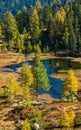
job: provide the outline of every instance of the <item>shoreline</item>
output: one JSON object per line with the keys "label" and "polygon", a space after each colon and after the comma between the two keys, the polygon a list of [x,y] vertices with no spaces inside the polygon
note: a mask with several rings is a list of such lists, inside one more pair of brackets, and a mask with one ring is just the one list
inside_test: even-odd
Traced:
{"label": "shoreline", "polygon": [[[35,104],[35,108],[39,109],[41,112],[43,116],[43,120],[44,120],[47,126],[46,129],[51,129],[52,127],[52,125],[54,125],[54,129],[56,129],[58,125],[59,130],[60,128],[60,117],[61,117],[63,113],[63,109],[67,108],[65,109],[68,111],[69,111],[73,110],[76,114],[81,115],[81,102],[65,102],[58,99],[52,97],[48,94],[45,94],[41,95],[37,96],[39,97],[35,97],[33,94],[31,98],[32,100],[34,106]],[[18,112],[17,111],[20,106],[19,101],[20,103],[20,98],[15,98],[12,103],[12,104],[3,104],[2,102],[1,107],[0,118],[1,124],[5,129],[8,125],[9,130],[11,128],[13,130],[15,129],[14,122],[14,120],[20,120],[22,117],[22,113],[25,118],[29,113],[27,113],[28,111],[28,109],[24,109],[19,111],[19,113],[13,113],[13,110],[17,110],[14,112]],[[19,73],[18,71],[14,72],[9,68],[4,66],[13,65],[11,64],[16,64],[16,59],[18,55],[18,53],[14,54],[12,53],[8,53],[10,54],[3,54],[4,57],[0,58],[0,80],[1,78],[0,83],[0,87],[4,85],[5,85],[6,77],[10,74],[12,74],[16,79],[17,81],[19,77]],[[21,60],[17,63],[25,62],[23,61],[30,59],[28,60],[32,60],[34,55],[31,55],[31,53],[27,59],[26,59],[23,54],[22,60]],[[46,58],[47,59],[51,58],[51,56],[52,55],[43,56],[43,59],[42,56],[41,55],[41,59],[45,60],[44,59]],[[59,57],[56,57],[52,56],[52,58],[57,58]],[[81,127],[79,126],[77,126],[76,129]],[[76,122],[75,126],[79,123],[77,122]],[[6,123],[4,119],[8,119],[6,121]],[[80,124],[81,126],[81,121],[79,122]],[[6,101],[6,99],[3,100]],[[1,125],[0,128],[2,128]],[[30,115],[31,117],[31,112]],[[7,105],[7,107],[5,106]],[[79,71],[78,72],[79,74]],[[21,122],[22,124],[22,121]]]}
{"label": "shoreline", "polygon": [[[11,68],[5,67],[13,64],[18,64],[24,62],[28,60],[29,62],[29,60],[33,60],[34,56],[35,56],[34,53],[27,54],[26,57],[23,53],[21,56],[21,57],[17,63],[17,59],[19,55],[19,53],[8,52],[6,53],[0,53],[0,80],[1,78],[0,88],[2,85],[3,87],[5,83],[2,83],[6,81],[5,80],[8,74],[12,74],[15,75],[16,78],[18,75],[15,71],[14,73],[13,71]],[[46,53],[41,53],[41,57],[40,55],[41,60],[52,59],[57,59],[55,58],[62,59],[60,58],[65,59],[70,59],[72,61],[81,63],[81,58],[67,57],[58,57],[53,54],[55,53],[48,53],[44,54]],[[77,70],[74,70],[75,74],[78,79],[80,88],[81,88],[81,79],[80,81],[81,73],[81,69]],[[50,77],[59,79],[64,80],[63,76],[58,74],[52,74]]]}

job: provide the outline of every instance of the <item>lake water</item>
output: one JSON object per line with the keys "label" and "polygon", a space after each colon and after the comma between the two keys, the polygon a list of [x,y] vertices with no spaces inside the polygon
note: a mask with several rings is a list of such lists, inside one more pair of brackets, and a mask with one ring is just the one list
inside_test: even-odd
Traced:
{"label": "lake water", "polygon": [[[49,82],[51,86],[50,90],[47,92],[43,92],[45,91],[41,90],[40,93],[47,93],[51,95],[52,97],[60,99],[62,98],[62,93],[63,81],[62,81],[59,79],[51,78],[50,75],[58,72],[56,71],[59,69],[64,69],[62,70],[66,69],[64,70],[68,69],[67,70],[71,68],[74,69],[81,69],[81,64],[76,62],[73,62],[69,60],[63,59],[47,59],[49,60],[44,60],[43,63],[47,71],[48,76],[49,80]],[[21,64],[16,64],[10,67],[14,70],[12,71],[16,71],[17,68],[21,67],[23,63],[19,63]],[[32,61],[28,61],[30,62],[25,62],[31,65],[32,63]]]}

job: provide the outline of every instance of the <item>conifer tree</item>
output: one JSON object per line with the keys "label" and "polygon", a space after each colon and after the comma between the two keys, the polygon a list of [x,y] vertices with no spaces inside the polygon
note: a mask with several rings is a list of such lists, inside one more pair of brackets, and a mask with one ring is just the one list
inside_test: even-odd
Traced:
{"label": "conifer tree", "polygon": [[28,41],[27,44],[27,52],[31,52],[32,50],[32,46],[30,41]]}
{"label": "conifer tree", "polygon": [[17,12],[16,19],[18,27],[20,34],[23,33],[24,28],[26,28],[27,31],[29,24],[29,14],[27,9],[26,6],[23,6],[22,10],[20,10]]}
{"label": "conifer tree", "polygon": [[38,45],[34,45],[35,54],[39,54],[40,55],[41,54],[41,50],[39,45],[37,44]]}
{"label": "conifer tree", "polygon": [[64,94],[67,98],[68,95],[70,100],[70,97],[73,102],[74,100],[75,99],[71,96],[76,96],[78,91],[78,82],[76,76],[74,74],[73,70],[70,69],[68,72],[64,82],[63,91],[63,96]]}
{"label": "conifer tree", "polygon": [[66,13],[63,7],[61,7],[57,12],[55,16],[55,20],[58,22],[63,24],[65,21],[66,17]]}
{"label": "conifer tree", "polygon": [[39,21],[39,17],[37,11],[35,7],[31,7],[31,11],[29,19],[29,32],[31,39],[33,43],[37,43],[39,39],[40,34]]}
{"label": "conifer tree", "polygon": [[39,18],[39,27],[42,29],[43,24],[42,19],[42,6],[40,2],[41,1],[36,1],[35,4],[34,8],[35,7],[36,8]]}
{"label": "conifer tree", "polygon": [[11,38],[9,46],[9,50],[13,50],[15,42],[13,38],[12,40]]}
{"label": "conifer tree", "polygon": [[22,52],[24,49],[25,51],[24,40],[20,34],[18,33],[15,40],[15,46],[19,53],[23,53]]}
{"label": "conifer tree", "polygon": [[28,120],[25,120],[24,124],[23,125],[21,130],[31,130],[31,128],[30,124]]}
{"label": "conifer tree", "polygon": [[[2,27],[0,22],[0,43],[3,43],[3,40],[4,36],[2,34]],[[2,45],[0,45],[0,51],[2,51]]]}
{"label": "conifer tree", "polygon": [[52,14],[50,14],[50,19],[48,24],[47,33],[48,31],[49,42],[52,43],[54,42],[54,29],[55,31],[54,22],[54,16],[53,18]]}
{"label": "conifer tree", "polygon": [[61,124],[62,126],[67,128],[67,130],[71,130],[72,126],[73,128],[75,117],[75,112],[72,110],[68,112],[67,113],[66,109],[64,109],[63,112],[61,119]]}
{"label": "conifer tree", "polygon": [[40,128],[38,129],[43,130],[44,130],[44,121],[43,120],[41,111],[37,109],[33,109],[33,113],[34,119],[39,126]]}
{"label": "conifer tree", "polygon": [[3,17],[2,21],[3,25],[2,23],[3,31],[3,33],[6,40],[8,42],[17,35],[18,31],[17,24],[15,19],[11,12],[6,12]]}
{"label": "conifer tree", "polygon": [[49,3],[46,3],[43,9],[43,14],[42,18],[43,18],[44,27],[47,28],[48,26],[48,24],[50,16],[50,8],[48,4]]}
{"label": "conifer tree", "polygon": [[77,48],[80,54],[81,48],[81,42],[80,29],[79,20],[77,16],[75,16],[75,20],[74,25],[75,32],[77,43]]}
{"label": "conifer tree", "polygon": [[6,80],[6,88],[4,92],[4,94],[6,94],[9,98],[10,99],[12,100],[18,93],[19,89],[19,85],[18,87],[17,83],[12,75],[9,75]]}
{"label": "conifer tree", "polygon": [[46,70],[43,64],[40,60],[40,58],[39,54],[36,53],[35,56],[35,58],[33,62],[32,70],[34,77],[34,83],[35,89],[38,93],[38,89],[41,88],[46,91],[48,91],[50,88],[48,77],[46,71]]}
{"label": "conifer tree", "polygon": [[66,26],[65,31],[63,38],[64,43],[66,51],[67,51],[67,56],[68,56],[69,44],[69,35],[68,26],[67,28]]}
{"label": "conifer tree", "polygon": [[75,54],[77,50],[77,40],[74,28],[73,23],[74,25],[74,13],[72,8],[72,4],[71,3],[70,8],[68,14],[68,27],[70,36],[69,34],[69,36],[70,48],[72,53]]}
{"label": "conifer tree", "polygon": [[31,71],[31,67],[29,65],[25,64],[23,64],[21,71],[21,84],[23,87],[23,97],[26,101],[24,104],[25,107],[30,107],[31,106],[30,99],[30,88],[33,83],[34,79],[33,80],[33,75]]}

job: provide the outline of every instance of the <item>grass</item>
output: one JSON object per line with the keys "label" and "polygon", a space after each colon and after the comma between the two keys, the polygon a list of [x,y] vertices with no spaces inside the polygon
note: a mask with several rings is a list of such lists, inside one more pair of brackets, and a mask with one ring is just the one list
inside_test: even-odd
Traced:
{"label": "grass", "polygon": [[58,73],[54,74],[53,74],[49,77],[54,78],[64,80],[65,80],[65,78],[67,74],[67,70],[59,70]]}

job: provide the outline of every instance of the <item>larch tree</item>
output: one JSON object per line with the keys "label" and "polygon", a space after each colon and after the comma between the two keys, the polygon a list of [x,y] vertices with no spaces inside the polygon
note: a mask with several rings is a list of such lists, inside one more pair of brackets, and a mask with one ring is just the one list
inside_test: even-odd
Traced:
{"label": "larch tree", "polygon": [[26,119],[21,129],[22,130],[31,130],[30,122],[27,120]]}
{"label": "larch tree", "polygon": [[34,79],[33,80],[33,75],[31,69],[31,67],[29,65],[25,64],[23,64],[21,71],[21,84],[23,87],[23,97],[26,101],[24,105],[26,107],[30,107],[31,106],[30,99],[31,95],[30,97],[30,88],[33,83]]}
{"label": "larch tree", "polygon": [[75,98],[71,97],[73,96],[76,96],[78,91],[78,82],[76,77],[73,71],[73,70],[70,69],[68,72],[64,82],[63,91],[63,95],[67,97],[68,95],[70,100],[71,99],[73,102]]}
{"label": "larch tree", "polygon": [[35,55],[35,59],[34,59],[32,67],[32,71],[34,76],[34,84],[36,92],[38,92],[38,89],[41,88],[46,91],[48,91],[50,88],[49,82],[46,70],[42,62],[41,62],[39,54],[36,53]]}
{"label": "larch tree", "polygon": [[36,122],[36,124],[37,122],[40,128],[40,130],[44,130],[44,121],[43,120],[41,111],[37,109],[33,109],[33,113],[34,119]]}
{"label": "larch tree", "polygon": [[71,130],[71,128],[72,128],[74,124],[75,116],[76,116],[74,111],[72,110],[68,112],[66,111],[68,110],[64,109],[63,112],[61,119],[61,121],[60,122],[63,127],[67,128],[67,130]]}
{"label": "larch tree", "polygon": [[18,33],[16,36],[15,42],[15,46],[19,53],[22,53],[23,50],[25,50],[24,41],[23,37],[21,37],[23,36]]}
{"label": "larch tree", "polygon": [[41,49],[39,45],[37,44],[38,45],[34,45],[34,48],[35,54],[39,54],[40,55],[41,53]]}
{"label": "larch tree", "polygon": [[9,75],[6,80],[6,87],[4,93],[6,95],[10,98],[9,99],[13,100],[14,97],[18,94],[19,88],[19,87],[16,81],[12,75]]}
{"label": "larch tree", "polygon": [[30,41],[27,42],[27,48],[26,46],[27,52],[31,52],[32,50],[32,46]]}
{"label": "larch tree", "polygon": [[17,35],[18,31],[17,24],[15,19],[11,12],[7,11],[9,12],[4,13],[2,21],[3,25],[2,23],[3,33],[6,41],[8,42]]}
{"label": "larch tree", "polygon": [[55,16],[55,20],[58,22],[62,23],[62,25],[65,21],[66,17],[66,13],[63,7],[61,7],[60,10],[58,10]]}

